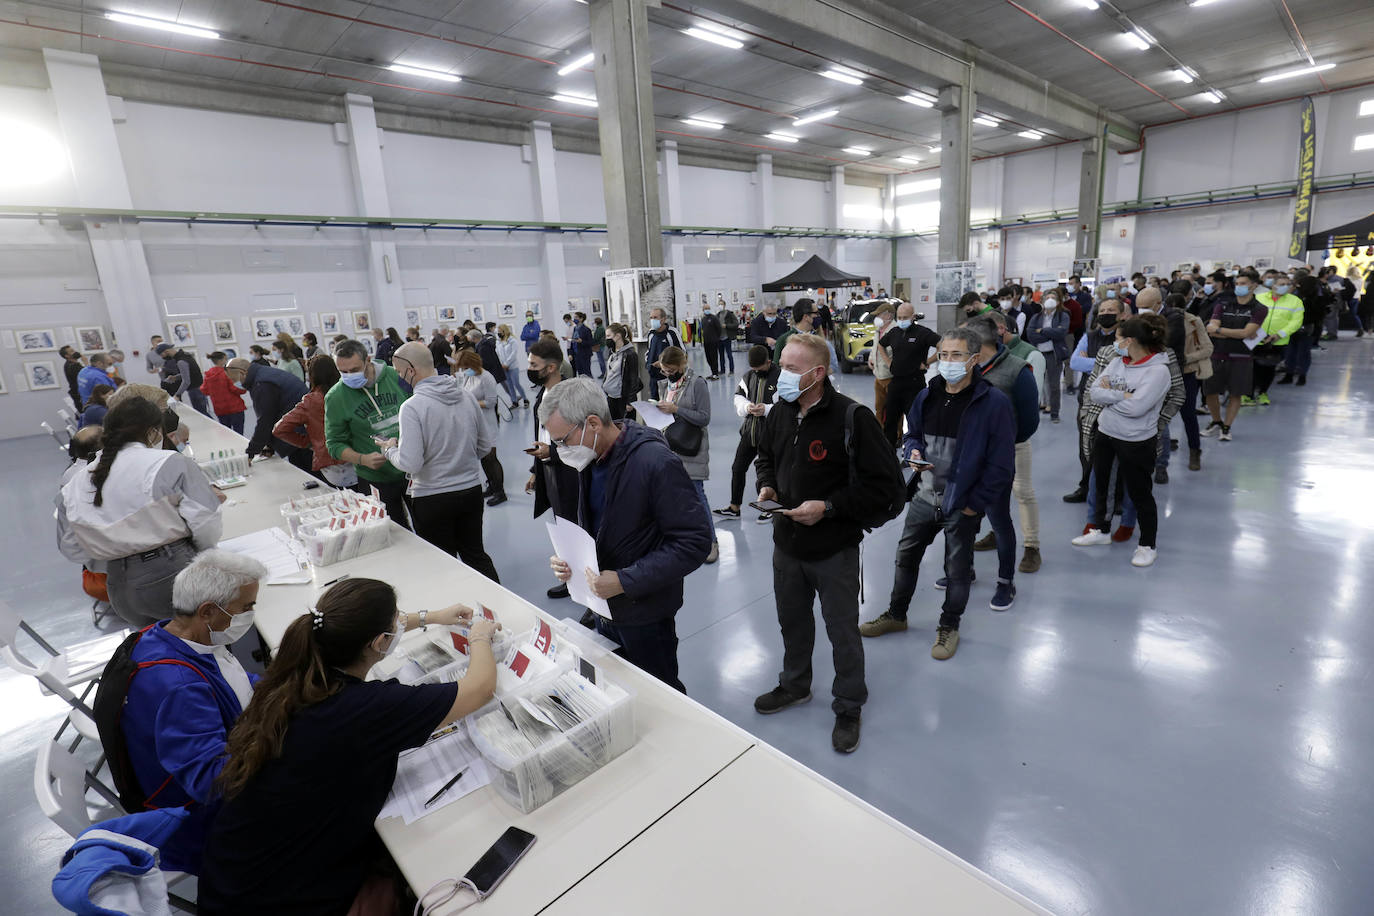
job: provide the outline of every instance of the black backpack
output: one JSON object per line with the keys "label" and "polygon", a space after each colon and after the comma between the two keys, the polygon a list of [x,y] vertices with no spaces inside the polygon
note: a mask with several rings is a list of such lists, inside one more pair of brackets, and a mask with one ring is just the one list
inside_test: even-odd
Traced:
{"label": "black backpack", "polygon": [[190,663],[177,659],[160,659],[136,663],[132,658],[134,648],[150,626],[129,635],[117,648],[102,673],[92,708],[98,733],[121,804],[128,814],[160,807],[152,803],[167,781],[150,796],[145,796],[132,766],[120,721],[132,679],[141,670],[155,665],[172,664],[184,666],[206,680],[204,673]]}
{"label": "black backpack", "polygon": [[[894,484],[885,488],[887,499],[886,505],[871,516],[860,519],[861,524],[868,533],[881,527],[901,513],[909,498],[908,489],[899,470]],[[844,447],[849,460],[849,481],[851,486],[857,485],[859,479],[856,453],[853,443],[854,416],[861,404],[851,400],[846,407],[844,426]]]}

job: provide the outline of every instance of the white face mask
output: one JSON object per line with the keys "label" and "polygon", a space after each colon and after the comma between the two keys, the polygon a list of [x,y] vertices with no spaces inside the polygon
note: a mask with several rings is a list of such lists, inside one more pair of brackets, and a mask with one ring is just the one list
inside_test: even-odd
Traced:
{"label": "white face mask", "polygon": [[[586,428],[584,424],[578,445],[570,445],[558,444],[556,448],[560,461],[578,472],[585,470],[597,457],[594,447],[585,446],[582,442],[585,437]],[[594,437],[594,446],[599,438],[599,431]]]}
{"label": "white face mask", "polygon": [[230,617],[229,626],[223,630],[210,630],[210,644],[217,646],[225,646],[235,643],[251,630],[254,620],[254,610],[246,610],[234,615],[230,615],[221,606],[215,605],[220,611]]}

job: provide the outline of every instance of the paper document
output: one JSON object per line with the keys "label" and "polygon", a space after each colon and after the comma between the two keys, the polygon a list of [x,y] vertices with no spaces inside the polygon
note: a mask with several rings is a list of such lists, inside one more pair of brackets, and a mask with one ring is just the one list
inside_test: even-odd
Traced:
{"label": "paper document", "polygon": [[217,547],[257,559],[268,568],[268,577],[264,580],[265,584],[304,584],[312,581],[304,548],[280,528],[270,528],[220,542]]}
{"label": "paper document", "polygon": [[570,596],[574,602],[589,608],[607,619],[611,616],[606,600],[595,596],[588,585],[585,570],[590,568],[594,575],[600,572],[595,543],[591,535],[578,525],[565,519],[555,517],[554,521],[546,523],[555,555],[559,557],[571,567],[572,574],[568,584]]}
{"label": "paper document", "polygon": [[1243,343],[1248,349],[1252,350],[1258,346],[1264,337],[1262,331],[1257,330],[1253,336],[1243,339]]}
{"label": "paper document", "polygon": [[[400,816],[407,825],[454,802],[491,782],[491,776],[486,764],[469,740],[465,729],[460,727],[442,737],[431,740],[422,746],[403,753],[398,757],[396,776],[391,792],[377,819]],[[426,803],[464,767],[464,775],[427,808]]]}
{"label": "paper document", "polygon": [[663,430],[674,422],[674,415],[664,412],[651,402],[642,400],[633,401],[633,406],[637,412],[639,417],[644,424],[658,430]]}

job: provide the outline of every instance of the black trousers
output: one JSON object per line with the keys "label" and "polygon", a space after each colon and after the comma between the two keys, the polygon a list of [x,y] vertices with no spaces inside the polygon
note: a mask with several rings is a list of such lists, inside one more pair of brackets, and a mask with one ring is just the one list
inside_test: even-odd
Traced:
{"label": "black trousers", "polygon": [[644,625],[619,625],[596,614],[596,629],[598,633],[618,643],[620,648],[616,653],[647,673],[684,694],[686,690],[679,677],[679,667],[677,655],[678,639],[675,630],[675,620],[671,618]]}
{"label": "black trousers", "polygon": [[894,376],[889,383],[885,408],[884,432],[894,447],[901,443],[903,424],[917,396],[925,386],[924,379],[917,377],[898,377]]}
{"label": "black trousers", "polygon": [[610,414],[613,420],[624,420],[626,413],[626,402],[624,398],[610,397],[608,396],[607,400]]}
{"label": "black trousers", "polygon": [[1095,433],[1093,450],[1096,490],[1094,497],[1094,526],[1105,532],[1110,530],[1110,520],[1107,513],[1112,464],[1115,460],[1122,481],[1137,510],[1140,546],[1154,548],[1156,544],[1158,521],[1157,509],[1152,490],[1157,451],[1157,436],[1137,443],[1118,439],[1103,433],[1100,429]]}
{"label": "black trousers", "polygon": [[719,373],[720,363],[719,340],[703,340],[703,344],[705,349],[705,354],[710,370],[710,375],[716,375]]}
{"label": "black trousers", "polygon": [[499,461],[495,447],[481,459],[481,466],[487,479],[489,492],[493,495],[505,493],[503,469]]}
{"label": "black trousers", "polygon": [[411,498],[410,503],[416,534],[450,555],[455,555],[467,565],[492,580],[499,583],[499,578],[493,562],[484,549],[482,524],[484,505],[481,487],[475,486],[464,490]]}
{"label": "black trousers", "polygon": [[742,435],[732,464],[731,485],[731,494],[730,505],[739,506],[743,505],[744,488],[748,470],[758,454],[758,448]]}
{"label": "black trousers", "polygon": [[366,494],[375,488],[383,502],[389,517],[403,527],[412,528],[407,510],[408,502],[406,494],[408,484],[406,480],[379,482],[370,481],[359,477],[358,491]]}
{"label": "black trousers", "polygon": [[858,626],[860,571],[858,546],[839,548],[835,554],[820,560],[800,561],[775,548],[773,552],[773,573],[776,607],[784,649],[783,668],[779,675],[779,685],[794,695],[804,695],[810,692],[816,627],[814,605],[818,596],[821,614],[831,646],[835,674],[832,686],[832,711],[836,714],[858,715],[867,698],[863,641]]}

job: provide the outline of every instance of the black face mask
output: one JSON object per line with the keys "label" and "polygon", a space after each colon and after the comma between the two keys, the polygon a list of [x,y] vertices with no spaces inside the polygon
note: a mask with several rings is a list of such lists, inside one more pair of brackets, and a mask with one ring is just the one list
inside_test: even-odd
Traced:
{"label": "black face mask", "polygon": [[539,370],[531,369],[527,369],[527,377],[532,385],[539,387],[543,387],[544,383],[544,378],[542,374]]}
{"label": "black face mask", "polygon": [[1116,324],[1118,319],[1116,315],[1108,314],[1099,315],[1098,322],[1099,326],[1105,329],[1113,328]]}
{"label": "black face mask", "polygon": [[666,377],[669,382],[675,384],[681,380],[684,374],[683,372],[671,372],[666,374]]}

